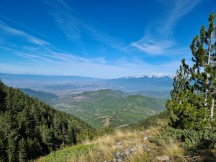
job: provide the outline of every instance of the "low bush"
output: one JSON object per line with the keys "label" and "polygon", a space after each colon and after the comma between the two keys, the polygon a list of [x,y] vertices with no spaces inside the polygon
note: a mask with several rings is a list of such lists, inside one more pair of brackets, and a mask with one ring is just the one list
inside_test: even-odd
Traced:
{"label": "low bush", "polygon": [[186,129],[182,130],[183,129],[176,129],[169,127],[168,127],[160,134],[159,134],[152,139],[150,140],[160,146],[164,145],[165,143],[169,143],[170,141],[170,139],[176,140],[176,141],[180,142],[181,146],[189,151],[192,150],[212,149],[215,149],[216,147],[216,130],[206,130],[198,131]]}

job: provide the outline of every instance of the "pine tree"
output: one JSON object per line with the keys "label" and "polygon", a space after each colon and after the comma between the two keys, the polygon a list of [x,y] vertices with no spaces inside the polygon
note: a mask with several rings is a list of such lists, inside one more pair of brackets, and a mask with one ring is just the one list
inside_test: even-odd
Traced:
{"label": "pine tree", "polygon": [[200,36],[197,35],[193,40],[191,45],[191,49],[193,57],[192,60],[194,63],[193,67],[191,69],[192,78],[195,82],[194,86],[198,95],[203,95],[205,99],[204,100],[203,110],[205,108],[208,114],[205,116],[204,120],[213,122],[214,120],[214,112],[216,93],[216,83],[215,85],[216,79],[215,71],[216,69],[216,61],[215,56],[216,44],[215,40],[216,36],[216,28],[214,24],[215,18],[215,16],[213,12],[212,12],[209,17],[209,26],[207,30],[206,31],[205,26],[202,26],[200,32]]}
{"label": "pine tree", "polygon": [[19,149],[19,153],[18,157],[19,155],[19,160],[20,162],[24,162],[27,161],[28,157],[26,156],[28,155],[27,152],[28,148],[27,147],[27,143],[25,139],[23,138],[19,141],[18,145]]}
{"label": "pine tree", "polygon": [[[7,161],[7,154],[6,149],[7,151],[7,141],[5,136],[6,136],[1,126],[0,127],[1,131],[0,129],[0,161]],[[0,122],[1,124],[1,119]]]}
{"label": "pine tree", "polygon": [[169,112],[171,121],[171,124],[173,127],[185,129],[190,128],[195,128],[196,126],[198,112],[195,105],[194,106],[194,101],[199,99],[195,96],[195,95],[193,87],[190,84],[191,80],[190,79],[190,73],[189,66],[186,64],[184,58],[183,60],[179,70],[178,70],[176,75],[174,79],[174,83],[173,84],[174,88],[171,92],[171,100],[168,100],[167,104],[166,106]]}
{"label": "pine tree", "polygon": [[4,84],[0,81],[0,112],[5,110],[5,97],[6,95],[3,89],[4,88]]}
{"label": "pine tree", "polygon": [[[74,117],[65,113],[57,111],[53,109],[49,106],[41,102],[22,93],[20,90],[11,88],[6,86],[0,82],[0,160],[5,162],[10,161],[12,162],[17,161],[26,161],[30,160],[35,159],[40,156],[47,154],[54,150],[58,149],[64,143],[68,146],[77,142],[73,140],[79,138],[81,134],[87,130],[92,133],[91,135],[93,136],[94,129],[85,123]],[[86,136],[82,136],[79,142],[87,137]],[[75,133],[70,130],[76,130],[80,130]]]}
{"label": "pine tree", "polygon": [[214,22],[216,17],[212,11],[209,17],[209,26],[206,31],[205,26],[201,26],[200,35],[196,35],[192,42],[190,47],[193,55],[192,60],[194,63],[191,69],[185,63],[184,59],[182,60],[182,64],[177,72],[176,76],[174,79],[174,88],[171,92],[171,100],[168,101],[166,105],[170,115],[171,121],[171,126],[185,129],[189,128],[196,129],[212,128],[216,125],[216,121],[214,113],[215,112],[216,90],[216,28]]}

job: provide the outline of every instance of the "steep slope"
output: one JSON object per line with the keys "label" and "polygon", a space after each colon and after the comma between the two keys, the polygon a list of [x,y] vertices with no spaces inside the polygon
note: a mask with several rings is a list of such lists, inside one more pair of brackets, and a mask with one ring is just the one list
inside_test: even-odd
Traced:
{"label": "steep slope", "polygon": [[94,129],[84,122],[77,118],[68,114],[54,110],[50,106],[43,103],[39,101],[35,98],[30,97],[22,93],[20,90],[7,87],[2,83],[0,81],[0,161],[24,161],[38,157],[38,156],[47,154],[63,145],[69,145],[75,144],[83,140],[88,137],[92,137],[94,133]]}
{"label": "steep slope", "polygon": [[95,127],[103,127],[109,126],[113,127],[124,126],[138,121],[148,116],[153,115],[158,113],[164,109],[165,100],[162,100],[148,97],[139,95],[133,95],[129,96],[128,94],[121,91],[105,90],[100,90],[94,91],[85,92],[67,97],[62,98],[58,98],[53,104],[55,108],[66,112],[71,113],[85,121]]}

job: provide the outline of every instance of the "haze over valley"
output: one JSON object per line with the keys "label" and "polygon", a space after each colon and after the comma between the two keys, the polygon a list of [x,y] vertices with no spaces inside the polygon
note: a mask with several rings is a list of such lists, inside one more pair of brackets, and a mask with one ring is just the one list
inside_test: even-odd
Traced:
{"label": "haze over valley", "polygon": [[0,162],[162,162],[215,162],[216,156],[216,25],[216,0],[71,0],[0,0]]}
{"label": "haze over valley", "polygon": [[152,76],[132,77],[112,79],[102,79],[74,76],[54,76],[30,75],[0,74],[2,81],[14,87],[18,88],[25,93],[49,104],[54,106],[55,109],[69,113],[76,116],[90,124],[92,126],[97,128],[106,127],[120,127],[129,125],[152,115],[159,113],[165,109],[165,99],[169,98],[169,92],[172,86],[172,78],[167,76]]}

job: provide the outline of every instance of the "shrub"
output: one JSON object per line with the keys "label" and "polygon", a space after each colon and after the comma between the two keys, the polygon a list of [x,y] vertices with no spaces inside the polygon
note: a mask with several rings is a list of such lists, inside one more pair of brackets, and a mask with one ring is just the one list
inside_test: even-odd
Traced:
{"label": "shrub", "polygon": [[215,149],[216,147],[216,130],[204,130],[198,131],[186,129],[176,129],[169,127],[167,127],[163,132],[163,133],[156,136],[152,139],[151,140],[151,141],[160,146],[162,146],[170,142],[170,139],[176,140],[180,142],[181,146],[190,151],[190,150],[195,151],[193,150],[208,149]]}

